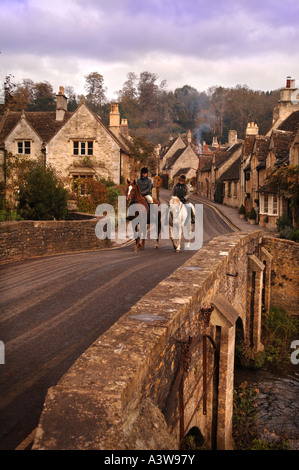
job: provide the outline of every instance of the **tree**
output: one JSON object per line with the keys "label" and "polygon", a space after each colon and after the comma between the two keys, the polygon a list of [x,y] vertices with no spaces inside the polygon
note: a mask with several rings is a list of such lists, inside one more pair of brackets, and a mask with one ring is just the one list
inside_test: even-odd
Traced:
{"label": "tree", "polygon": [[85,85],[84,87],[87,92],[86,101],[89,107],[95,112],[99,112],[101,108],[107,101],[105,95],[106,89],[104,86],[104,78],[99,72],[93,72],[86,76],[85,77]]}
{"label": "tree", "polygon": [[140,74],[137,88],[138,90],[138,107],[140,120],[141,120],[150,128],[156,127],[161,124],[161,106],[160,108],[161,100],[161,94],[164,89],[166,85],[166,81],[162,81],[159,86],[156,82],[158,80],[158,76],[156,74],[146,71],[141,73]]}
{"label": "tree", "polygon": [[80,102],[80,96],[76,94],[73,87],[72,86],[69,86],[65,87],[65,95],[66,95],[68,99],[67,106],[68,111],[72,112],[76,110]]}
{"label": "tree", "polygon": [[27,107],[28,111],[52,111],[56,109],[56,105],[55,96],[52,85],[48,81],[43,82],[35,83],[32,89],[33,94],[33,98],[31,103],[29,103]]}
{"label": "tree", "polygon": [[64,219],[67,214],[67,191],[63,186],[53,169],[49,166],[45,166],[41,159],[37,161],[28,161],[18,182],[18,191],[17,196],[18,206],[18,210],[22,218],[32,220],[55,220]]}
{"label": "tree", "polygon": [[124,82],[122,90],[120,90],[118,94],[120,99],[127,98],[127,99],[136,100],[137,98],[137,82],[138,78],[136,74],[130,71],[127,75],[127,80]]}
{"label": "tree", "polygon": [[173,107],[173,117],[175,121],[187,131],[189,129],[194,130],[196,126],[200,110],[204,103],[204,95],[199,93],[196,89],[188,85],[185,85],[181,88],[175,89],[174,94],[175,101]]}
{"label": "tree", "polygon": [[138,93],[136,85],[138,78],[135,73],[131,72],[127,74],[127,80],[124,82],[123,87],[118,93],[120,108],[121,115],[126,118],[127,118],[130,124],[130,129],[134,129],[138,127],[138,122],[139,118],[138,113],[138,101],[137,97]]}
{"label": "tree", "polygon": [[131,178],[137,178],[138,171],[141,167],[146,166],[149,168],[149,173],[156,173],[157,161],[157,156],[155,150],[155,145],[149,142],[143,137],[136,137],[128,141],[129,151],[131,158]]}

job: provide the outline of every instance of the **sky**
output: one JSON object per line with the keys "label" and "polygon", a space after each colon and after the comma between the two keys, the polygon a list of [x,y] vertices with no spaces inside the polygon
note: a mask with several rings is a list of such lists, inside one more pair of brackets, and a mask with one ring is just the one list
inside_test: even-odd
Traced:
{"label": "sky", "polygon": [[48,81],[53,87],[54,92],[58,92],[60,86],[72,86],[77,94],[84,94],[85,76],[92,72],[99,72],[103,77],[108,99],[115,99],[127,78],[128,73],[133,72],[138,75],[146,70],[158,76],[157,84],[166,79],[168,92],[188,84],[201,92],[212,86],[234,87],[238,85],[247,85],[250,89],[268,91],[284,87],[287,76],[291,76],[299,87],[299,0],[0,0],[0,78],[2,82],[7,75],[12,75],[14,84],[28,78],[36,82]]}

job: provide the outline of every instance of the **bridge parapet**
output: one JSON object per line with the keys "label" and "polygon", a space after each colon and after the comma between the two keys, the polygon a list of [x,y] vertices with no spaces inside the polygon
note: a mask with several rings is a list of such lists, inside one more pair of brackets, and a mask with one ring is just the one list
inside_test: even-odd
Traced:
{"label": "bridge parapet", "polygon": [[[75,363],[56,385],[48,390],[33,449],[46,449],[153,450],[169,450],[183,448],[185,435],[193,427],[198,427],[203,436],[205,448],[230,449],[232,445],[233,376],[236,322],[239,318],[243,325],[245,337],[251,339],[255,347],[262,348],[259,332],[261,297],[265,287],[261,279],[264,264],[260,260],[262,231],[247,233],[236,233],[216,238],[200,250],[183,265],[142,298],[89,348]],[[263,256],[270,260],[267,253],[263,248]]]}

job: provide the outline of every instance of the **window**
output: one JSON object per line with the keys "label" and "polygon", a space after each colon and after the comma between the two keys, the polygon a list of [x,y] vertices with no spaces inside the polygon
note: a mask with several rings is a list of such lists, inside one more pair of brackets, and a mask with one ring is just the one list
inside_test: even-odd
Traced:
{"label": "window", "polygon": [[238,187],[237,182],[234,182],[234,197],[237,197],[238,193],[237,188],[238,190]]}
{"label": "window", "polygon": [[31,153],[31,141],[25,140],[23,141],[18,141],[17,144],[18,151],[16,152],[19,154],[25,154],[27,155]]}
{"label": "window", "polygon": [[264,213],[268,213],[268,194],[264,194],[264,204],[263,211]]}
{"label": "window", "polygon": [[86,183],[87,179],[92,179],[93,177],[93,175],[83,175],[77,174],[79,175],[73,175],[73,189],[76,194],[81,195],[83,196],[88,194],[87,185],[86,187],[85,181]]}
{"label": "window", "polygon": [[273,195],[273,206],[272,211],[273,215],[277,215],[278,213],[278,200],[277,195]]}
{"label": "window", "polygon": [[83,141],[73,141],[73,154],[75,155],[79,155],[83,156],[88,155],[90,156],[93,155],[93,141],[85,141],[81,140]]}
{"label": "window", "polygon": [[270,194],[264,193],[266,194],[261,194],[260,201],[260,212],[261,214],[274,215],[278,215],[278,196],[275,194]]}

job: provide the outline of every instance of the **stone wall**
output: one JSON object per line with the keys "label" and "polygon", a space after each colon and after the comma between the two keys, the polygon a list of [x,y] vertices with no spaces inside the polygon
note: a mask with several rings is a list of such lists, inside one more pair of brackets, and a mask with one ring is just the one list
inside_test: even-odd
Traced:
{"label": "stone wall", "polygon": [[[182,439],[192,427],[197,426],[204,437],[204,448],[232,449],[232,422],[235,326],[237,319],[241,319],[245,329],[247,320],[248,277],[252,263],[255,267],[260,263],[257,257],[261,247],[262,232],[236,233],[216,238],[196,253],[183,265],[142,298],[89,348],[74,364],[55,387],[49,388],[37,432],[33,449],[157,450],[180,449]],[[183,414],[181,406],[182,401],[184,405]]]}
{"label": "stone wall", "polygon": [[290,314],[295,315],[299,315],[299,244],[292,241],[269,237],[263,237],[263,245],[272,257],[271,288],[271,305],[285,309]]}
{"label": "stone wall", "polygon": [[92,219],[88,220],[64,221],[34,221],[0,222],[0,265],[15,261],[41,256],[61,253],[81,251],[102,248],[108,246],[109,240],[98,240],[95,235],[95,226],[99,219]]}

